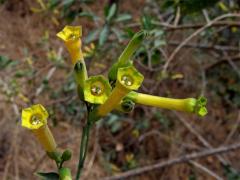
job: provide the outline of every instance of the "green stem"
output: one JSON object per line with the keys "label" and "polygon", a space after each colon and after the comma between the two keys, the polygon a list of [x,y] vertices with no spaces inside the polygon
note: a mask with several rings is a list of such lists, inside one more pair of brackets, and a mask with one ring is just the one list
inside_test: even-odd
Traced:
{"label": "green stem", "polygon": [[89,134],[91,126],[90,120],[88,118],[88,121],[86,125],[84,126],[82,134],[80,149],[79,161],[77,171],[76,180],[79,180],[81,175],[82,170],[84,166],[84,162],[86,157],[88,145],[89,138]]}

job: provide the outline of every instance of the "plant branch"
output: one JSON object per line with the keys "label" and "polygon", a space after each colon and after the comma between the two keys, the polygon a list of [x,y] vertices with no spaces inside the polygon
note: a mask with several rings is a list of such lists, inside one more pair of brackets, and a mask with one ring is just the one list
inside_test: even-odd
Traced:
{"label": "plant branch", "polygon": [[[191,43],[187,43],[186,45],[185,43],[183,47],[186,48],[195,48],[206,49],[220,51],[227,51],[236,52],[240,52],[240,49],[238,47],[230,46],[213,45],[203,44]],[[181,42],[175,41],[171,41],[167,43],[168,45],[173,46],[178,46],[182,43]]]}
{"label": "plant branch", "polygon": [[[185,29],[187,30],[190,29],[197,29],[202,27],[206,25],[205,23],[191,24],[187,24],[175,26],[167,23],[164,23],[156,21],[152,21],[153,24],[158,26],[162,26],[162,27],[166,28],[167,31],[186,30]],[[215,27],[226,26],[235,26],[239,27],[240,26],[240,22],[238,21],[216,21],[218,22],[214,22],[211,26]],[[138,25],[136,24],[138,23],[134,24],[134,25]]]}
{"label": "plant branch", "polygon": [[166,61],[166,62],[163,67],[163,72],[166,72],[168,67],[170,63],[175,57],[177,54],[184,46],[186,44],[196,36],[202,32],[209,27],[211,27],[214,23],[226,18],[235,17],[240,17],[240,14],[234,13],[236,14],[230,13],[229,14],[225,14],[217,17],[211,21],[209,22],[204,26],[200,28],[193,33],[184,40],[183,39],[182,43],[177,46]]}
{"label": "plant branch", "polygon": [[240,149],[240,143],[236,143],[228,146],[224,146],[222,147],[204,150],[205,151],[196,152],[189,154],[181,156],[180,156],[176,158],[161,162],[151,165],[146,166],[132,170],[111,177],[107,177],[100,180],[115,180],[126,179],[130,177],[135,176],[151,171],[174,165],[174,164],[178,164],[188,162],[191,160],[202,158],[215,155],[226,153],[230,151],[234,151],[235,150]]}

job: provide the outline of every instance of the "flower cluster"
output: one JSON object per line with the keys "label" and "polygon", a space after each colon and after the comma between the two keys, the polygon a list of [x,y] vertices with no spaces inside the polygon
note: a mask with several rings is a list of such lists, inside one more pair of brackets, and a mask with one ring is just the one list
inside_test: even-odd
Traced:
{"label": "flower cluster", "polygon": [[[89,49],[86,45],[84,54],[81,49],[82,45],[81,39],[82,33],[82,26],[67,26],[56,35],[63,40],[70,54],[79,97],[86,104],[88,111],[88,118],[86,124],[83,128],[80,151],[79,162],[76,179],[79,179],[81,171],[83,167],[87,149],[88,146],[89,132],[94,122],[105,116],[113,110],[118,110],[124,112],[130,112],[134,107],[135,103],[162,108],[187,112],[196,114],[200,116],[205,116],[207,112],[206,106],[207,102],[206,98],[202,97],[198,98],[175,99],[150,95],[136,92],[139,88],[144,80],[144,76],[133,66],[133,62],[130,60],[133,54],[137,49],[148,34],[144,31],[140,31],[134,35],[132,39],[122,53],[117,61],[110,69],[107,78],[102,75],[88,77],[87,69],[84,61],[84,57],[88,58],[94,55],[95,47],[92,43]],[[71,173],[69,169],[62,166],[63,162],[71,158],[71,152],[67,150],[61,155],[57,150],[57,146],[52,134],[47,124],[48,113],[42,105],[38,104],[22,110],[22,126],[31,130],[42,145],[50,158],[56,161],[59,171],[57,175],[60,179],[71,179]]]}
{"label": "flower cluster", "polygon": [[132,55],[136,50],[147,35],[147,33],[143,31],[136,33],[115,64],[111,68],[108,75],[108,79],[101,75],[91,77],[87,78],[87,74],[85,65],[81,49],[81,40],[82,28],[79,26],[66,26],[62,31],[57,34],[65,43],[68,50],[71,56],[73,65],[76,67],[74,68],[76,80],[79,87],[79,93],[82,100],[93,105],[95,104],[94,108],[94,117],[98,119],[106,115],[110,112],[115,109],[126,111],[126,109],[134,109],[132,108],[123,108],[127,105],[134,106],[135,103],[169,109],[194,113],[200,116],[205,116],[207,113],[206,104],[206,100],[203,96],[198,99],[193,98],[181,99],[175,99],[155,96],[134,92],[140,87],[144,77],[133,65],[131,59],[130,61]]}

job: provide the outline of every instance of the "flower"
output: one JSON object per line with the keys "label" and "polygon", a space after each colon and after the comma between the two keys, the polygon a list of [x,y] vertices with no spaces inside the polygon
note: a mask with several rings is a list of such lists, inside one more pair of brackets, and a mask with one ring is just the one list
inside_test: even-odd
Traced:
{"label": "flower", "polygon": [[140,73],[131,65],[131,66],[120,68],[118,69],[116,86],[115,87],[112,92],[108,98],[105,103],[100,106],[99,105],[98,114],[100,116],[104,116],[116,107],[118,106],[118,105],[121,101],[129,92],[133,90],[137,90],[140,86],[144,78],[142,74]]}
{"label": "flower", "polygon": [[44,107],[40,104],[36,104],[38,105],[34,105],[29,108],[23,109],[22,114],[22,126],[31,130],[38,129],[43,126],[47,124],[48,113]]}
{"label": "flower", "polygon": [[22,110],[22,126],[31,130],[47,152],[54,152],[57,146],[54,138],[47,124],[48,113],[46,110],[41,104],[38,104]]}
{"label": "flower", "polygon": [[62,40],[66,42],[67,41],[73,41],[81,38],[82,34],[82,27],[80,26],[65,26],[63,30],[58,33],[57,36],[62,39]]}
{"label": "flower", "polygon": [[82,61],[83,59],[83,57],[81,49],[82,44],[80,39],[82,35],[82,27],[80,26],[65,26],[63,30],[58,33],[57,34],[58,37],[64,41],[67,48],[71,56],[73,66],[77,61]]}
{"label": "flower", "polygon": [[207,114],[207,110],[205,106],[206,106],[207,102],[206,98],[202,97],[198,98],[199,99],[191,98],[181,99],[177,99],[162,97],[155,96],[141,93],[138,93],[133,91],[129,93],[126,98],[128,98],[136,103],[142,104],[145,105],[168,109],[182,111],[187,112],[194,113],[200,116],[204,116]]}
{"label": "flower", "polygon": [[129,67],[120,68],[118,69],[117,78],[117,86],[121,87],[123,89],[127,89],[128,91],[132,90],[136,90],[140,87],[142,82],[144,78],[142,74],[135,69],[134,66],[127,66]]}
{"label": "flower", "polygon": [[85,101],[96,104],[103,104],[106,100],[110,94],[111,92],[111,87],[108,81],[104,76],[100,75],[98,76],[93,76],[86,80],[84,86],[84,97]]}

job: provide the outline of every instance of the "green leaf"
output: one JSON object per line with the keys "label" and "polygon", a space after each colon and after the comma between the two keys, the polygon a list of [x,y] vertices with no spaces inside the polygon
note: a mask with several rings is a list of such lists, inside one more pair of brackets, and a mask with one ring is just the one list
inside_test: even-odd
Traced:
{"label": "green leaf", "polygon": [[95,21],[99,19],[99,17],[94,14],[95,13],[89,12],[84,11],[78,14],[78,16],[82,17],[86,17],[91,19]]}
{"label": "green leaf", "polygon": [[104,44],[106,41],[108,36],[109,30],[109,28],[106,24],[101,31],[99,37],[99,46],[105,45]]}
{"label": "green leaf", "polygon": [[9,66],[12,66],[17,64],[17,61],[14,61],[5,56],[0,56],[0,70],[4,69]]}
{"label": "green leaf", "polygon": [[226,177],[227,180],[239,180],[240,178],[240,173],[234,169],[229,165],[223,165],[224,173]]}
{"label": "green leaf", "polygon": [[153,18],[147,15],[143,15],[141,19],[142,28],[145,30],[152,30],[153,28],[152,19]]}
{"label": "green leaf", "polygon": [[120,14],[115,20],[115,22],[120,22],[130,20],[132,19],[132,16],[129,14]]}
{"label": "green leaf", "polygon": [[38,172],[34,174],[39,177],[40,177],[41,180],[59,180],[59,175],[57,173],[53,172],[44,173],[42,172]]}
{"label": "green leaf", "polygon": [[156,39],[154,42],[154,47],[156,48],[166,45],[166,41],[164,40]]}
{"label": "green leaf", "polygon": [[161,8],[164,9],[170,8],[171,7],[175,7],[175,3],[177,3],[173,0],[165,0]]}
{"label": "green leaf", "polygon": [[92,31],[86,36],[85,41],[86,45],[87,44],[97,39],[98,37],[98,35],[100,31],[97,29]]}
{"label": "green leaf", "polygon": [[194,13],[202,10],[203,9],[213,6],[215,3],[219,1],[220,0],[186,0],[182,1],[179,1],[178,6],[182,7],[181,8],[182,12],[187,13]]}
{"label": "green leaf", "polygon": [[164,31],[161,29],[154,29],[150,31],[150,35],[153,35],[155,37],[162,37],[164,35]]}
{"label": "green leaf", "polygon": [[51,11],[52,10],[60,3],[60,0],[50,0],[48,3],[48,7]]}
{"label": "green leaf", "polygon": [[63,6],[69,6],[74,3],[75,0],[65,0],[62,2]]}
{"label": "green leaf", "polygon": [[112,5],[109,10],[107,15],[106,20],[108,23],[111,19],[112,21],[113,16],[116,14],[117,6],[115,3],[113,4]]}
{"label": "green leaf", "polygon": [[114,133],[118,132],[122,127],[122,122],[118,121],[114,123],[111,127],[111,132]]}
{"label": "green leaf", "polygon": [[119,120],[119,117],[117,115],[113,114],[111,114],[106,122],[108,126],[110,126],[114,124],[115,122]]}
{"label": "green leaf", "polygon": [[111,29],[112,31],[116,36],[119,41],[120,42],[124,40],[125,38],[124,37],[124,33],[118,29],[117,28],[113,28]]}

